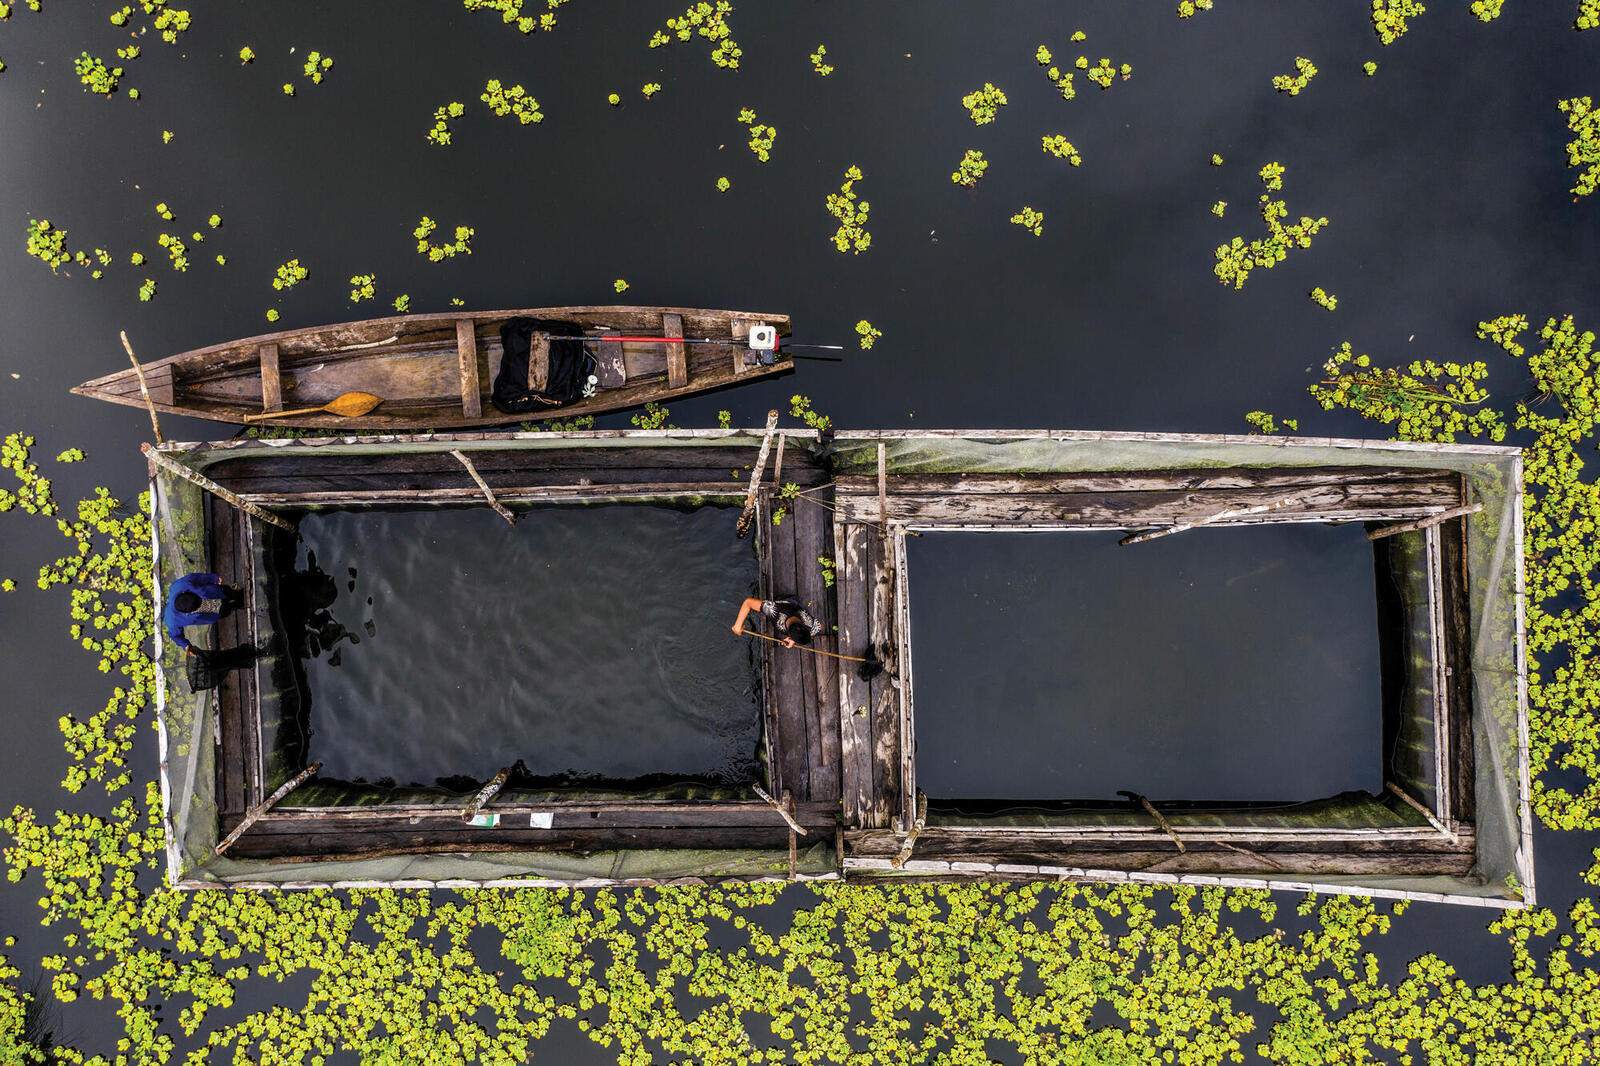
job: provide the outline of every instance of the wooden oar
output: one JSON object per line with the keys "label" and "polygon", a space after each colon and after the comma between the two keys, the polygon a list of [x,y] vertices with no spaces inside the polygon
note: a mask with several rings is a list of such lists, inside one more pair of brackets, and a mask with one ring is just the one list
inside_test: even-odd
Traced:
{"label": "wooden oar", "polygon": [[244,421],[247,423],[313,413],[327,413],[349,418],[361,417],[369,413],[384,401],[381,397],[361,391],[353,391],[342,394],[325,405],[291,410],[246,415]]}

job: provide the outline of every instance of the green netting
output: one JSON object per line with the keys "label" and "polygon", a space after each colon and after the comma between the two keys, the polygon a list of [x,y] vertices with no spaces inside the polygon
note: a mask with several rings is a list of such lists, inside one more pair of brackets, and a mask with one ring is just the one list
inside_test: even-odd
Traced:
{"label": "green netting", "polygon": [[[1428,825],[1425,817],[1391,795],[1378,796],[1364,792],[1354,791],[1315,801],[1277,806],[1195,809],[1187,810],[1162,804],[1161,815],[1175,828],[1205,829],[1214,828],[1282,828],[1305,829],[1402,828]],[[980,814],[963,812],[958,806],[940,806],[930,800],[928,822],[931,826],[1034,827],[1124,827],[1147,830],[1153,823],[1149,815],[1140,808],[1068,807],[1032,810],[1020,808]]]}
{"label": "green netting", "polygon": [[1437,740],[1434,709],[1435,690],[1425,537],[1420,531],[1387,537],[1375,543],[1379,565],[1378,581],[1388,583],[1397,601],[1398,612],[1395,655],[1400,659],[1396,669],[1386,671],[1385,683],[1398,686],[1398,693],[1385,692],[1386,713],[1394,718],[1394,733],[1388,754],[1390,779],[1430,809],[1437,810]]}

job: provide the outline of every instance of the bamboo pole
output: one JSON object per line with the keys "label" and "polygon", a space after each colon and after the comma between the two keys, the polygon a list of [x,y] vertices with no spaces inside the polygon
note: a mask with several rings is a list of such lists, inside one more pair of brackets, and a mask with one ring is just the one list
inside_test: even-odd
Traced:
{"label": "bamboo pole", "polygon": [[900,870],[910,858],[916,841],[926,826],[927,804],[927,797],[919,788],[916,794],[917,798],[915,818],[897,856],[891,863],[891,868]]}
{"label": "bamboo pole", "polygon": [[1144,795],[1126,790],[1118,790],[1118,794],[1126,797],[1142,806],[1146,813],[1150,815],[1177,847],[1180,853],[1186,853],[1187,849],[1183,842],[1170,824]]}
{"label": "bamboo pole", "polygon": [[1483,510],[1483,502],[1447,509],[1426,517],[1407,522],[1381,527],[1368,533],[1369,541],[1403,533],[1431,528],[1451,519],[1477,513]]}
{"label": "bamboo pole", "polygon": [[1219,846],[1265,864],[1281,871],[1287,869],[1284,865],[1268,856],[1225,841],[1215,841]]}
{"label": "bamboo pole", "polygon": [[[868,662],[866,658],[845,655],[806,645],[797,644],[795,649],[807,651],[841,660],[861,663]],[[782,644],[782,640],[745,628],[744,633],[765,640],[775,643]]]}
{"label": "bamboo pole", "polygon": [[139,383],[141,395],[147,407],[151,420],[156,443],[165,443],[159,424],[156,410],[148,388],[143,369],[132,348],[129,340],[125,331],[121,331],[120,335],[122,343],[131,361]]}
{"label": "bamboo pole", "polygon": [[[798,860],[797,833],[792,823],[787,836],[788,854],[788,876],[792,881],[798,873]],[[792,820],[794,812],[794,803],[791,791],[786,788],[783,792],[783,805],[788,815]]]}
{"label": "bamboo pole", "polygon": [[1386,781],[1386,788],[1426,818],[1431,825],[1454,844],[1460,845],[1460,838],[1440,821],[1434,813],[1413,798],[1392,781]]}
{"label": "bamboo pole", "polygon": [[209,492],[236,508],[266,523],[273,525],[298,536],[298,532],[293,523],[246,500],[240,496],[145,443],[140,448],[149,460],[176,476],[188,481]]}
{"label": "bamboo pole", "polygon": [[756,500],[766,463],[772,447],[774,436],[777,431],[778,410],[771,410],[768,415],[765,432],[752,473],[743,510],[736,526],[737,535],[741,539],[749,533],[752,526]]}
{"label": "bamboo pole", "polygon": [[235,829],[222,841],[215,846],[214,853],[220,856],[229,848],[274,805],[319,771],[323,763],[319,761],[311,764],[276,790],[260,804],[250,810]]}
{"label": "bamboo pole", "polygon": [[799,824],[792,811],[792,799],[785,793],[790,805],[788,808],[778,802],[756,782],[752,782],[750,787],[758,796],[780,814],[793,832],[803,836],[807,834],[807,830]]}
{"label": "bamboo pole", "polygon": [[511,767],[507,766],[503,768],[489,780],[462,812],[461,819],[464,823],[468,823],[503,789],[509,778]]}
{"label": "bamboo pole", "polygon": [[464,453],[457,449],[453,449],[449,452],[464,466],[486,498],[489,505],[510,525],[515,525],[516,517],[512,512],[499,502],[494,493],[472,463]]}

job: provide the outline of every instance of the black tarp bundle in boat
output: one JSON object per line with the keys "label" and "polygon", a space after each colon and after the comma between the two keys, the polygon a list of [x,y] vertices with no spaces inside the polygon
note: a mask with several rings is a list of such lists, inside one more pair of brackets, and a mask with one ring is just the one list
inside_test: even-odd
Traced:
{"label": "black tarp bundle in boat", "polygon": [[582,340],[556,339],[549,342],[548,373],[544,391],[529,388],[529,361],[533,334],[542,332],[560,337],[581,333],[581,327],[571,323],[518,316],[508,321],[501,329],[503,355],[491,395],[492,405],[504,414],[515,415],[546,410],[572,403],[582,397],[585,384],[594,367],[594,359],[587,351]]}

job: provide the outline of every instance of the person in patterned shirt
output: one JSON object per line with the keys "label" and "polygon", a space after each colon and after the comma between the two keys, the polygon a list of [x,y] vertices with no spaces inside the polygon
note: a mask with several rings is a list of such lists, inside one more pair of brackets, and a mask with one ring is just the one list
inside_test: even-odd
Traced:
{"label": "person in patterned shirt", "polygon": [[758,612],[770,621],[782,644],[788,649],[798,645],[809,645],[813,637],[821,632],[823,625],[792,598],[769,600],[748,597],[741,604],[738,616],[731,628],[735,635],[744,632],[744,622],[752,612]]}

